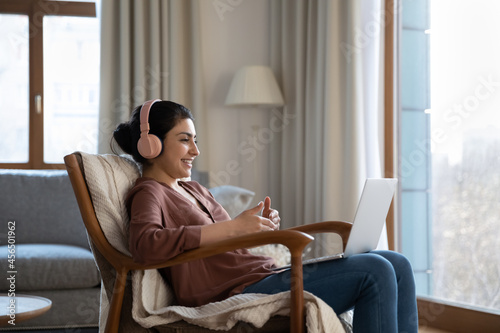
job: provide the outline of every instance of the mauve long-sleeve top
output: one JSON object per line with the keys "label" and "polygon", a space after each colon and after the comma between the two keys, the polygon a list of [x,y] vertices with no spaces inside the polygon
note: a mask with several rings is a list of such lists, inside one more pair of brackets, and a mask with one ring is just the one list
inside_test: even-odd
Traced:
{"label": "mauve long-sleeve top", "polygon": [[[204,209],[202,209],[164,183],[158,182],[151,178],[143,177],[138,179],[128,194],[126,203],[130,218],[130,238],[129,247],[135,261],[146,264],[156,264],[172,258],[185,251],[199,247],[201,234],[201,226],[231,219],[227,213],[206,188],[193,181],[178,183],[187,191],[195,197]],[[162,269],[160,273],[172,287],[179,305],[196,306],[224,299],[235,294],[241,293],[245,287],[273,273],[274,262],[272,258],[252,255],[245,249],[239,249],[210,257]]]}

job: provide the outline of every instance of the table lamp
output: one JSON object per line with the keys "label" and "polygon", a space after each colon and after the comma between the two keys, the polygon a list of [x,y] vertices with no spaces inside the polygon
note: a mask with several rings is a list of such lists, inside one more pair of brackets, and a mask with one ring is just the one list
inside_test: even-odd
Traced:
{"label": "table lamp", "polygon": [[271,69],[266,66],[245,66],[237,71],[232,81],[225,103],[228,106],[247,106],[270,107],[284,106],[284,99],[275,77]]}

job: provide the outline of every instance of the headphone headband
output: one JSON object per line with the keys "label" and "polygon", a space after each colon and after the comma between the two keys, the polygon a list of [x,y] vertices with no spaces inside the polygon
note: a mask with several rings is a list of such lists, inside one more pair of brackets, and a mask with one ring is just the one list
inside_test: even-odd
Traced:
{"label": "headphone headband", "polygon": [[147,126],[147,130],[149,130],[149,116],[150,110],[153,104],[162,100],[158,99],[154,99],[152,100],[147,101],[141,106],[140,116],[141,132],[143,131],[143,127]]}
{"label": "headphone headband", "polygon": [[147,159],[151,159],[157,157],[161,153],[162,149],[162,143],[160,139],[155,135],[149,134],[150,127],[149,122],[149,116],[150,110],[153,104],[162,101],[159,99],[154,99],[145,102],[142,106],[140,112],[140,129],[141,133],[137,144],[137,148],[140,155]]}

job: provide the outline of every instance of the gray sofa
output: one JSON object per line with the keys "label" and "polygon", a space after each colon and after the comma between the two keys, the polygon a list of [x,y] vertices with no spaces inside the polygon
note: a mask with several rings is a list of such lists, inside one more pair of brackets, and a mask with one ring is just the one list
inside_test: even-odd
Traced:
{"label": "gray sofa", "polygon": [[[0,279],[0,293],[7,293],[10,287],[6,272],[14,270],[9,265],[14,263],[15,279],[15,293],[46,297],[52,301],[52,308],[43,315],[2,329],[51,328],[97,327],[99,318],[100,276],[89,248],[86,233],[69,179],[65,170],[0,170],[0,218],[1,222],[0,239],[0,270],[5,276]],[[15,261],[8,262],[8,244],[15,245]]]}
{"label": "gray sofa", "polygon": [[[7,294],[10,288],[9,271],[15,271],[15,294],[41,296],[52,300],[52,308],[42,316],[1,328],[0,330],[39,329],[98,327],[99,321],[100,287],[100,276],[90,249],[85,229],[66,170],[0,170],[0,272],[0,293]],[[253,196],[253,192],[229,186],[213,189],[228,211],[232,213],[247,208]],[[207,187],[208,174],[194,171],[193,178]],[[14,261],[9,262],[9,244],[14,245],[15,255]]]}

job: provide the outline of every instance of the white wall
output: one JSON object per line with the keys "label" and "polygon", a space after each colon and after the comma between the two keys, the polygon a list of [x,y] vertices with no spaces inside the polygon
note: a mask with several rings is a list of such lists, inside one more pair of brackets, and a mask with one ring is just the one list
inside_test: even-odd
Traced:
{"label": "white wall", "polygon": [[268,172],[264,169],[267,164],[267,150],[263,149],[253,160],[249,154],[243,154],[237,150],[239,145],[251,146],[249,138],[253,133],[252,126],[257,125],[261,127],[266,126],[264,109],[242,109],[224,106],[224,102],[234,73],[241,67],[248,65],[269,65],[269,0],[213,0],[201,2],[202,45],[208,128],[208,149],[201,154],[209,154],[209,166],[212,186],[226,184],[244,187],[256,192],[255,202],[262,200],[267,193]]}

